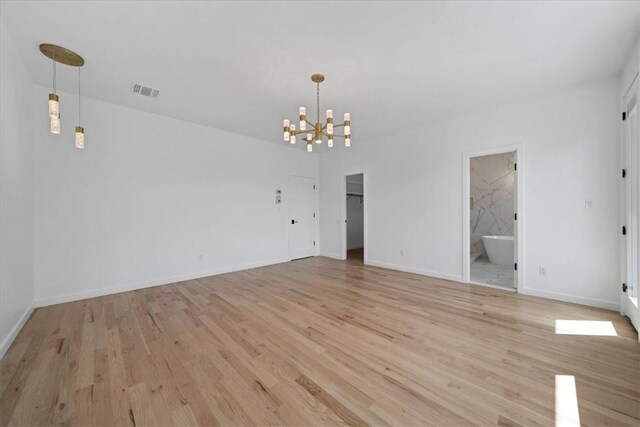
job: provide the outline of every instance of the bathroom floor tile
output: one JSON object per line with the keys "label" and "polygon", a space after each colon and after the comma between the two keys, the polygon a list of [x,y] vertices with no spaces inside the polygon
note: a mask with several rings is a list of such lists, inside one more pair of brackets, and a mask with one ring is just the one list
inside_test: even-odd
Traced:
{"label": "bathroom floor tile", "polygon": [[514,287],[514,269],[510,266],[503,266],[494,264],[481,260],[475,260],[470,267],[470,277],[473,282],[483,283],[513,289]]}

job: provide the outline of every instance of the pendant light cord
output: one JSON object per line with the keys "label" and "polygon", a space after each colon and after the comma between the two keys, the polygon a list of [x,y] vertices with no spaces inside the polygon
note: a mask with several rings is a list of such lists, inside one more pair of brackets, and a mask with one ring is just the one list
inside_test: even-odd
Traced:
{"label": "pendant light cord", "polygon": [[55,54],[55,50],[53,53],[52,63],[53,67],[53,91],[55,95],[56,93],[56,67]]}

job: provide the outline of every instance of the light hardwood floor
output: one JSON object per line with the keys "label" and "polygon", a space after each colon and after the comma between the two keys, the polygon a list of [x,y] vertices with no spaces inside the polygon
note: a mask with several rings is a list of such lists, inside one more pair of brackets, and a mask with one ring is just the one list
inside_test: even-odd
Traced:
{"label": "light hardwood floor", "polygon": [[[612,312],[365,266],[354,260],[344,262],[323,258],[310,258],[299,261],[37,309],[1,363],[0,418],[3,425],[204,425],[422,425],[454,426],[473,425],[530,426],[555,424],[557,398],[571,401],[571,396],[556,396],[556,375],[575,376],[580,421],[585,425],[638,426],[640,414],[640,345],[628,321]],[[618,336],[576,336],[555,334],[555,320],[610,320]]]}

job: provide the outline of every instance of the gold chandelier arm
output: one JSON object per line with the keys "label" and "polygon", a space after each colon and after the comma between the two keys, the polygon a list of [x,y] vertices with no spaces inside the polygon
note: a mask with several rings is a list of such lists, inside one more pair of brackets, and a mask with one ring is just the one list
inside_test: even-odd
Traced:
{"label": "gold chandelier arm", "polygon": [[305,122],[313,128],[315,128],[315,124],[310,122],[311,121],[305,120]]}
{"label": "gold chandelier arm", "polygon": [[343,135],[335,134],[331,136],[335,137],[333,138],[337,137],[344,138],[345,136]]}
{"label": "gold chandelier arm", "polygon": [[334,128],[340,127],[344,127],[344,123],[340,124],[334,124]]}

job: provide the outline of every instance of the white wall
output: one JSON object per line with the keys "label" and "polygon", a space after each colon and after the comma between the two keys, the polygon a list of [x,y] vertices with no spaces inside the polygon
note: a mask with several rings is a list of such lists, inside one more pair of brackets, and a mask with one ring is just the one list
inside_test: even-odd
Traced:
{"label": "white wall", "polygon": [[[363,216],[363,207],[364,205],[360,197],[352,196],[346,200],[347,214],[347,250],[363,248],[364,243],[363,236],[364,221]],[[360,175],[347,177],[346,187],[347,193],[363,194],[363,190],[362,175]],[[357,179],[361,182],[350,182],[349,179]]]}
{"label": "white wall", "polygon": [[[46,105],[47,89],[38,87],[31,102],[39,111],[35,114],[36,180],[35,248],[35,288],[37,305],[42,305],[224,272],[288,260],[288,239],[287,189],[290,174],[317,177],[318,155],[290,147],[253,139],[210,128],[89,99],[83,99],[83,114],[85,131],[85,151],[73,148],[73,130],[77,115],[77,96],[61,93],[60,98],[63,130],[60,136],[49,135],[46,114],[41,114]],[[275,205],[275,189],[283,189],[283,204]]]}
{"label": "white wall", "polygon": [[[519,212],[519,219],[524,220],[525,293],[562,299],[614,309],[619,306],[618,258],[619,254],[618,192],[619,166],[618,154],[619,80],[612,77],[546,97],[531,99],[442,122],[402,131],[375,140],[359,141],[355,135],[350,149],[340,149],[322,156],[320,185],[321,253],[333,256],[341,253],[344,213],[341,206],[340,180],[346,171],[365,170],[367,174],[367,259],[372,264],[457,280],[462,279],[462,158],[465,151],[520,144],[524,147],[524,159],[519,160],[519,176],[525,178],[525,212]],[[547,277],[538,276],[538,266],[546,266]],[[593,208],[585,211],[586,199],[592,200]]]}
{"label": "white wall", "polygon": [[32,126],[29,119],[32,94],[32,86],[28,79],[26,70],[22,61],[15,50],[13,41],[4,24],[0,23],[0,237],[0,358],[3,356],[31,311],[34,293],[33,274],[34,205],[33,155]]}

